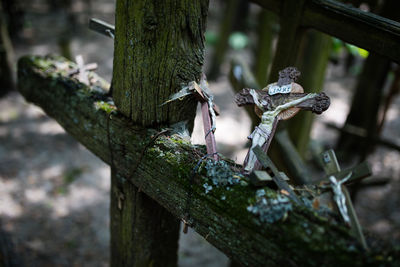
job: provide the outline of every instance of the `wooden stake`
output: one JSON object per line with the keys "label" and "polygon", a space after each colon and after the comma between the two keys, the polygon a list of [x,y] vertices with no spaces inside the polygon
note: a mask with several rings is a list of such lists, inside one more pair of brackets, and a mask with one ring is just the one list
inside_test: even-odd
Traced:
{"label": "wooden stake", "polygon": [[267,171],[270,175],[280,190],[284,190],[289,193],[288,197],[297,204],[301,205],[301,202],[297,196],[287,182],[281,177],[281,173],[278,170],[274,164],[264,152],[260,146],[256,146],[253,150],[258,160]]}

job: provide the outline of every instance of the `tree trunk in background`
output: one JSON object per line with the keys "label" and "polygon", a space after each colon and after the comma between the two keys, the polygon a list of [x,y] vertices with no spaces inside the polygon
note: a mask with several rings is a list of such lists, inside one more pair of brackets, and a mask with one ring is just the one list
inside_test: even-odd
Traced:
{"label": "tree trunk in background", "polygon": [[76,15],[72,11],[73,0],[63,0],[62,3],[57,4],[53,4],[52,8],[54,9],[54,12],[61,12],[65,16],[66,22],[64,27],[63,32],[58,38],[58,43],[61,55],[66,58],[72,61],[76,61],[75,60],[74,56],[71,50],[71,42],[73,38],[73,32],[78,28]]}
{"label": "tree trunk in background", "polygon": [[204,48],[205,42],[204,35],[208,5],[208,0],[191,1],[187,0],[159,1],[132,1],[122,0],[117,2],[116,19],[116,36],[114,58],[113,89],[113,98],[120,112],[129,117],[137,124],[156,127],[187,120],[192,121],[195,115],[197,103],[193,97],[188,97],[181,101],[176,101],[167,105],[159,106],[168,99],[170,95],[177,92],[191,81],[199,81],[204,59]]}
{"label": "tree trunk in background", "polygon": [[14,55],[13,48],[8,32],[7,22],[6,21],[3,8],[0,2],[0,97],[5,95],[15,87],[14,80]]}
{"label": "tree trunk in background", "polygon": [[274,35],[274,27],[278,20],[275,14],[270,11],[264,9],[260,11],[258,20],[257,35],[258,36],[257,47],[255,53],[255,60],[254,71],[258,84],[262,87],[266,86],[268,77],[268,69],[271,64],[272,60],[272,47]]}
{"label": "tree trunk in background", "polygon": [[[140,0],[135,1],[119,0],[116,7],[116,32],[114,58],[113,87],[113,95],[114,101],[120,112],[132,119],[136,125],[159,128],[179,122],[186,121],[192,124],[195,116],[197,102],[192,96],[160,107],[168,98],[190,82],[200,80],[204,57],[204,34],[208,9],[208,0],[191,1],[191,0],[152,1]],[[135,188],[129,180],[136,180],[134,176],[127,179],[118,175],[118,171],[112,167],[111,218],[111,266],[176,266],[179,234],[179,221],[163,207]]]}
{"label": "tree trunk in background", "polygon": [[359,155],[363,159],[370,152],[374,145],[372,141],[373,136],[378,135],[377,128],[378,112],[383,93],[383,87],[387,77],[391,62],[387,59],[380,56],[374,53],[370,53],[364,64],[363,70],[358,79],[354,96],[351,104],[351,108],[346,120],[345,125],[351,125],[359,127],[366,130],[368,138],[359,139],[359,137],[343,132],[340,137],[337,145],[337,149],[349,156],[354,155]]}
{"label": "tree trunk in background", "polygon": [[[278,72],[283,69],[289,66],[295,66],[297,56],[304,33],[304,29],[301,25],[301,21],[306,0],[287,0],[282,2],[281,9],[279,16],[280,22],[280,27],[277,45],[267,84],[278,81]],[[299,183],[305,181],[305,177],[302,177],[304,172],[308,172],[307,167],[302,161],[287,133],[287,121],[279,123],[276,135],[282,137],[273,139],[268,152],[270,157],[280,170],[285,172]],[[287,151],[283,148],[290,148],[290,162],[285,160]],[[300,172],[296,171],[298,170],[303,170]]]}
{"label": "tree trunk in background", "polygon": [[226,1],[225,6],[226,4],[225,10],[222,21],[219,28],[218,35],[218,41],[212,55],[211,60],[211,64],[207,76],[209,80],[215,80],[218,76],[220,72],[220,67],[224,60],[225,56],[228,46],[229,37],[233,30],[234,25],[237,18],[238,8],[239,10],[241,0],[229,0],[231,1]]}
{"label": "tree trunk in background", "polygon": [[19,4],[19,1],[17,0],[1,0],[3,11],[5,14],[5,19],[7,23],[8,27],[8,31],[11,38],[14,40],[18,37],[18,35],[23,28],[24,26],[24,12],[21,7],[23,5]]}
{"label": "tree trunk in background", "polygon": [[17,267],[26,266],[23,260],[23,255],[18,255],[16,251],[16,249],[13,243],[10,235],[2,229],[2,225],[0,220],[0,266],[3,267]]}
{"label": "tree trunk in background", "polygon": [[[378,114],[380,105],[383,95],[383,87],[390,69],[391,61],[381,56],[371,52],[365,62],[362,72],[359,77],[351,105],[351,108],[346,120],[345,125],[351,125],[365,129],[368,137],[362,139],[344,132],[341,134],[337,144],[337,149],[345,153],[344,155],[349,156],[357,154],[361,160],[365,159],[367,155],[371,152],[375,145],[372,141],[374,137],[378,135]],[[386,0],[383,5],[381,15],[387,18],[398,21],[400,17],[397,7],[398,1],[394,0]]]}
{"label": "tree trunk in background", "polygon": [[304,35],[304,30],[301,26],[301,21],[306,0],[287,0],[282,3],[281,11],[279,15],[280,21],[279,20],[280,27],[277,45],[269,76],[268,83],[276,82],[278,79],[278,72],[289,66],[293,66],[296,62],[296,57],[302,39]]}
{"label": "tree trunk in background", "polygon": [[[330,36],[316,31],[308,31],[299,50],[298,59],[296,65],[302,74],[299,79],[298,83],[302,85],[306,93],[316,92],[317,93],[322,91],[326,69],[332,48],[332,40]],[[300,155],[304,157],[304,155],[308,147],[313,120],[315,115],[310,112],[300,112],[288,122],[288,130],[291,138]]]}

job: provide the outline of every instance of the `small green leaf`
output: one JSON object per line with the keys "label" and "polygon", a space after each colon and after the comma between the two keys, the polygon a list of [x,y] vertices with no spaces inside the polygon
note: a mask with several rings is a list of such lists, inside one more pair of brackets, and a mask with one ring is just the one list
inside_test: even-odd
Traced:
{"label": "small green leaf", "polygon": [[368,57],[369,53],[367,50],[360,48],[358,48],[358,53],[361,57],[366,58]]}

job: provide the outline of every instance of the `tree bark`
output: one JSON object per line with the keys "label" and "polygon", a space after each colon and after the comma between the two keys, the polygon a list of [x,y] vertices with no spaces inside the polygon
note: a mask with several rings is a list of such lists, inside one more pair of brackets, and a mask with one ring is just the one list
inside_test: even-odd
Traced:
{"label": "tree bark", "polygon": [[142,192],[125,177],[119,174],[116,170],[112,169],[111,174],[111,194],[110,215],[111,223],[110,227],[111,231],[111,266],[176,266],[177,261],[177,257],[179,229],[180,224],[178,219],[148,196]]}
{"label": "tree bark", "polygon": [[159,0],[146,1],[142,0],[133,1],[125,0],[118,0],[116,10],[116,34],[114,58],[113,87],[113,97],[116,105],[121,112],[139,125],[155,127],[165,126],[182,121],[192,121],[195,115],[197,101],[192,97],[188,97],[181,101],[176,101],[170,104],[161,106],[172,94],[177,92],[190,81],[199,81],[204,59],[204,34],[208,9],[208,0],[171,0],[167,1]]}

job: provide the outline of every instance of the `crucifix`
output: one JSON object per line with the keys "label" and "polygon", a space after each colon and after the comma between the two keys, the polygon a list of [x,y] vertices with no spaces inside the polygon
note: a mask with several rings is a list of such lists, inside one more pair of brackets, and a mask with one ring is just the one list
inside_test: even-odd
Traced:
{"label": "crucifix", "polygon": [[363,163],[353,169],[342,171],[338,162],[335,152],[331,149],[322,153],[321,155],[324,171],[329,178],[334,200],[341,216],[346,225],[350,226],[353,232],[365,250],[369,250],[360,225],[348,191],[344,185],[350,183],[360,180],[371,175],[371,171],[367,163]]}
{"label": "crucifix", "polygon": [[89,86],[90,86],[90,80],[88,75],[88,71],[92,71],[97,69],[98,67],[97,63],[92,63],[86,64],[85,65],[84,60],[82,55],[77,55],[75,60],[78,66],[77,68],[70,71],[69,72],[68,74],[71,78],[71,76],[78,75],[78,77],[77,77],[79,81]]}
{"label": "crucifix", "polygon": [[261,118],[261,122],[248,138],[253,142],[244,161],[244,173],[248,173],[261,167],[253,150],[257,145],[261,146],[266,154],[276,130],[277,125],[280,120],[285,120],[289,119],[295,115],[301,110],[309,110],[316,114],[320,114],[328,108],[330,104],[330,98],[324,93],[304,93],[303,87],[295,82],[301,73],[294,67],[289,67],[279,72],[279,78],[278,82],[270,84],[262,90],[258,90],[245,88],[235,96],[235,101],[238,106],[251,105],[255,105],[255,112]]}

